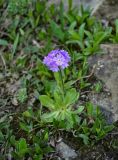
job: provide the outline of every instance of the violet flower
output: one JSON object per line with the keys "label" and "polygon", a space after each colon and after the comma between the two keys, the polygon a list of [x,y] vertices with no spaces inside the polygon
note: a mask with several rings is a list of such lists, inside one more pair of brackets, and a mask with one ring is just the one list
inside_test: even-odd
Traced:
{"label": "violet flower", "polygon": [[62,50],[56,49],[58,50],[53,50],[46,56],[44,58],[43,62],[51,71],[56,72],[57,72],[61,69],[67,68],[69,65],[69,63],[71,59],[67,51],[63,50]]}

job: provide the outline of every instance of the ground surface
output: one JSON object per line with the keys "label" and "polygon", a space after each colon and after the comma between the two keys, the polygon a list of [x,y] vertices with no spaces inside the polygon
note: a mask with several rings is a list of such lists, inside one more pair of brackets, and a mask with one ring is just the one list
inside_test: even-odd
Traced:
{"label": "ground surface", "polygon": [[[109,5],[105,3],[107,11],[103,13],[105,20],[102,26],[97,23],[97,28],[94,23],[94,18],[91,19],[87,11],[78,16],[77,16],[75,8],[71,14],[64,13],[64,19],[63,16],[63,6],[60,10],[52,7],[51,9],[45,10],[45,5],[41,3],[42,9],[39,4],[37,11],[31,4],[31,10],[27,11],[23,8],[17,8],[12,4],[10,9],[7,8],[8,2],[4,3],[0,2],[1,7],[0,12],[0,20],[1,24],[0,29],[0,128],[4,135],[3,137],[0,131],[0,144],[2,156],[1,160],[11,159],[12,151],[13,149],[17,153],[17,147],[12,144],[9,139],[15,134],[17,140],[22,137],[26,138],[29,147],[31,144],[31,154],[29,159],[33,160],[33,156],[35,152],[33,144],[39,145],[45,144],[42,136],[45,130],[50,129],[49,140],[47,144],[51,144],[56,151],[55,153],[51,152],[51,156],[44,153],[46,149],[39,149],[38,152],[43,155],[46,160],[50,157],[56,157],[56,159],[62,159],[99,160],[117,160],[118,154],[118,125],[116,121],[118,120],[118,111],[117,107],[118,101],[118,80],[117,82],[118,74],[118,46],[111,43],[117,43],[117,33],[115,33],[115,25],[113,25],[113,31],[110,35],[109,32],[105,32],[106,27],[116,18],[117,12],[113,13],[116,9],[115,4]],[[43,94],[47,94],[49,95],[53,93],[55,83],[51,72],[48,71],[42,64],[43,57],[48,54],[48,52],[58,47],[68,50],[71,55],[72,52],[73,62],[70,66],[71,70],[67,70],[67,73],[69,80],[75,80],[78,82],[74,86],[80,94],[80,98],[76,104],[83,105],[90,101],[102,108],[103,113],[105,113],[108,123],[116,122],[114,130],[107,134],[103,139],[96,142],[92,147],[83,145],[82,141],[74,135],[74,130],[70,133],[64,131],[55,129],[49,125],[37,129],[32,127],[39,125],[39,121],[36,119],[41,107],[39,100],[39,95]],[[36,112],[31,120],[23,119],[22,113],[28,109],[28,107],[32,108]],[[101,55],[104,51],[93,47],[96,42],[97,40],[98,46],[102,43],[109,43],[103,46],[105,54]],[[20,127],[19,122],[28,126],[21,125],[24,130],[31,129],[27,135]],[[38,132],[41,138],[36,139],[35,143],[31,141]],[[94,122],[94,118],[88,117],[88,123]],[[101,38],[104,33],[108,34],[105,38]],[[87,48],[87,43],[93,46]],[[94,70],[93,68],[94,64],[98,66]],[[85,43],[85,48],[83,49],[82,43]],[[106,17],[107,12],[112,14]],[[85,34],[86,30],[91,34]],[[28,116],[29,112],[25,112],[26,116]],[[76,4],[80,1],[73,1]],[[78,40],[78,35],[82,37]],[[108,6],[112,7],[108,10]],[[46,133],[45,139],[48,137]],[[98,53],[100,54],[93,55],[93,54]],[[94,136],[90,138],[93,140]],[[113,14],[116,17],[112,17]],[[84,33],[82,30],[84,27]],[[100,33],[97,36],[96,33]]]}

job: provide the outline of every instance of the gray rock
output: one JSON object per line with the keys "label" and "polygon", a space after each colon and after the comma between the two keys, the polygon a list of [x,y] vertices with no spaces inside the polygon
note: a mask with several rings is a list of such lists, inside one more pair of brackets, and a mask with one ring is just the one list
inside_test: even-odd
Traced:
{"label": "gray rock", "polygon": [[106,119],[108,124],[112,124],[114,121],[114,117],[113,119],[114,115],[111,111],[113,106],[112,107],[112,102],[111,97],[107,95],[107,94],[103,92],[103,93],[98,94],[96,93],[92,93],[88,95],[88,96],[90,100],[95,106],[99,106],[105,117],[105,119]]}
{"label": "gray rock", "polygon": [[101,108],[109,113],[108,118],[109,116],[112,120],[114,122],[118,120],[118,45],[111,44],[107,45],[101,45],[101,48],[104,52],[104,54],[100,55],[95,55],[89,58],[88,62],[91,69],[93,66],[95,67],[94,74],[97,78],[98,79],[102,81],[105,85],[108,90],[110,91],[111,95],[109,95],[105,93],[99,94],[95,94],[89,95],[90,98],[92,102],[96,105],[100,106]]}
{"label": "gray rock", "polygon": [[[78,6],[79,7],[81,3],[86,9],[86,7],[95,8],[97,4],[97,6],[102,3],[100,2],[104,0],[73,0],[73,6]],[[54,3],[58,5],[59,4],[61,0],[52,0],[48,2],[50,3]],[[63,0],[65,8],[69,7],[68,6],[68,0]]]}
{"label": "gray rock", "polygon": [[79,4],[83,4],[83,5],[85,8],[88,7],[92,9],[92,15],[93,15],[101,19],[108,20],[106,21],[112,22],[116,19],[118,18],[118,0],[80,0],[80,2],[78,0],[73,0],[75,6],[76,4],[77,6],[78,2],[79,2]]}
{"label": "gray rock", "polygon": [[96,2],[96,7],[94,7],[92,14],[93,12],[93,15],[97,16],[99,18],[107,20],[110,22],[113,21],[118,18],[118,0],[101,0],[101,3],[97,4]]}
{"label": "gray rock", "polygon": [[[110,22],[114,21],[117,17],[118,19],[118,0],[73,0],[73,4],[74,6],[78,6],[79,8],[80,4],[84,4],[83,5],[85,8],[88,7],[92,9],[92,15],[93,15],[104,20],[106,20]],[[58,5],[60,2],[60,0],[52,0],[48,2],[51,3],[52,3],[52,2]],[[68,0],[63,0],[65,8],[67,9],[68,7]]]}
{"label": "gray rock", "polygon": [[81,2],[83,5],[83,6],[87,7],[89,6],[92,10],[93,8],[92,15],[93,15],[99,18],[104,19],[110,21],[114,21],[117,17],[118,19],[118,0],[81,0]]}
{"label": "gray rock", "polygon": [[58,143],[56,147],[57,153],[59,153],[59,156],[65,160],[72,160],[77,158],[77,154],[76,154],[75,150],[74,150],[66,144],[63,142],[59,142],[61,143]]}

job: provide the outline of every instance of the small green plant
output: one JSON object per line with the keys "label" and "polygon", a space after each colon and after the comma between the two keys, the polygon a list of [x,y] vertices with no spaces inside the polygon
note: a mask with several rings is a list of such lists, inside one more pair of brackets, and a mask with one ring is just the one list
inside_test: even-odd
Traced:
{"label": "small green plant", "polygon": [[93,90],[95,90],[95,92],[100,93],[102,89],[102,87],[103,87],[101,82],[97,82],[93,87]]}
{"label": "small green plant", "polygon": [[117,150],[118,148],[118,139],[116,137],[116,139],[112,141],[111,145],[114,150]]}
{"label": "small green plant", "polygon": [[24,103],[27,99],[28,98],[27,95],[27,89],[26,88],[23,88],[19,89],[19,90],[17,94],[17,99],[18,99],[20,103]]}
{"label": "small green plant", "polygon": [[[11,152],[11,156],[16,159],[21,160],[23,160],[25,158],[32,158],[36,160],[41,160],[46,157],[47,154],[53,151],[51,147],[48,144],[49,137],[48,136],[48,132],[45,130],[40,130],[42,131],[35,132],[35,134],[32,133],[28,134],[27,135],[27,139],[23,138],[21,138],[18,140],[15,139],[15,136],[12,136],[10,139],[11,146],[15,147],[13,148],[15,149]],[[28,142],[29,140],[29,144]]]}
{"label": "small green plant", "polygon": [[90,31],[85,31],[85,33],[87,36],[86,40],[85,41],[85,45],[86,47],[83,53],[86,55],[92,54],[99,51],[99,47],[101,43],[101,42],[110,37],[112,29],[111,31],[111,28],[108,28],[104,31],[102,28],[100,29],[96,27],[96,29],[95,27],[93,33],[89,32]]}
{"label": "small green plant", "polygon": [[11,140],[12,144],[15,146],[15,150],[12,152],[12,156],[16,159],[22,160],[29,152],[29,150],[26,140],[24,138],[20,138],[17,142],[13,136],[12,135]]}
{"label": "small green plant", "polygon": [[80,127],[77,131],[77,136],[83,139],[83,142],[86,144],[95,144],[93,143],[105,137],[106,134],[111,131],[114,127],[114,125],[108,125],[105,120],[99,108],[100,107],[96,107],[92,105],[94,104],[88,103],[86,105],[86,109],[87,111],[85,113],[85,117]]}

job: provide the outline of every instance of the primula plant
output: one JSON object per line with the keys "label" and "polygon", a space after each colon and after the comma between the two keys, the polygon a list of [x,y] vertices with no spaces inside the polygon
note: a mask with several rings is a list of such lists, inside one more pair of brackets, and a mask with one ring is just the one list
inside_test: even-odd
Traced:
{"label": "primula plant", "polygon": [[70,63],[71,59],[67,51],[58,49],[52,51],[44,58],[43,62],[50,70],[54,72],[56,79],[57,84],[54,90],[53,95],[52,97],[51,97],[47,95],[43,95],[39,96],[40,102],[41,100],[41,105],[46,107],[48,110],[48,112],[41,115],[41,119],[46,122],[51,122],[56,121],[60,123],[58,124],[62,124],[63,127],[67,129],[73,128],[74,124],[75,123],[79,123],[80,120],[79,115],[83,110],[84,108],[83,106],[79,106],[75,111],[74,105],[77,101],[79,97],[79,93],[77,92],[75,88],[70,87],[70,89],[66,89],[65,87],[63,75],[63,70],[69,66],[69,61]]}

